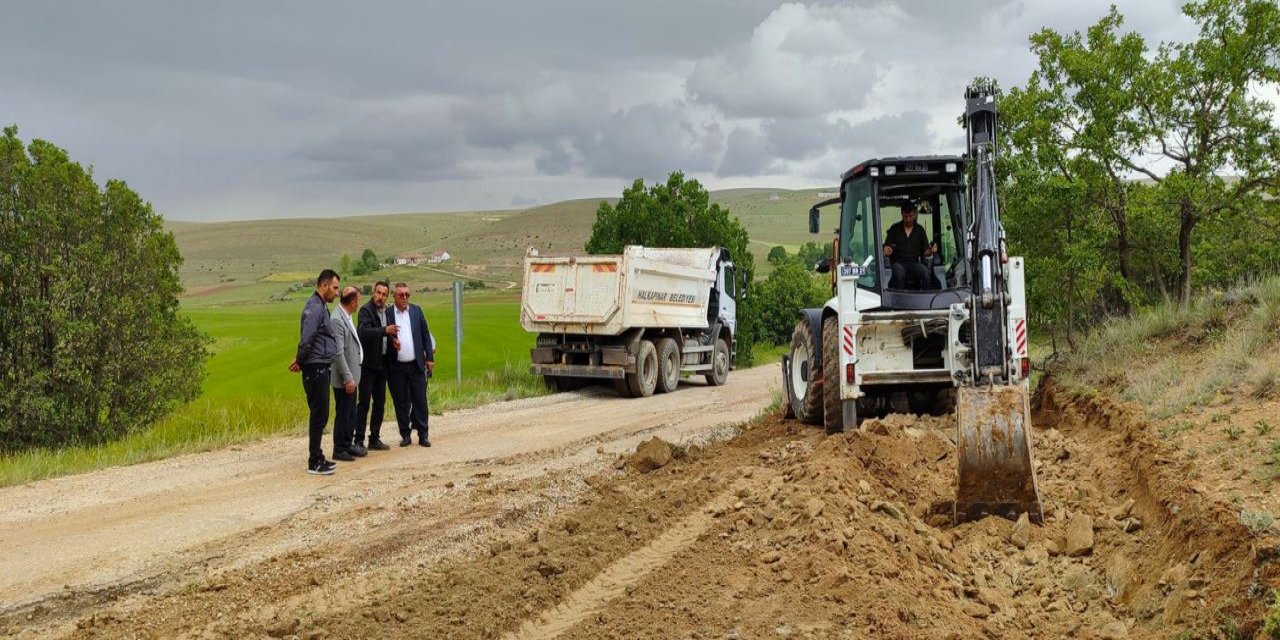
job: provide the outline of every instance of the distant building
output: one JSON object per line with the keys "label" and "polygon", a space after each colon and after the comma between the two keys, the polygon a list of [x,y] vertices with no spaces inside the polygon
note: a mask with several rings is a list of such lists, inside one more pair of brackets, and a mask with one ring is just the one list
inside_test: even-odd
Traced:
{"label": "distant building", "polygon": [[775,193],[774,193],[769,196],[769,200],[772,201],[776,201],[780,200],[780,198],[779,194]]}
{"label": "distant building", "polygon": [[415,253],[399,254],[395,258],[395,265],[418,265],[423,263],[427,259],[423,255]]}
{"label": "distant building", "polygon": [[833,198],[839,196],[839,192],[825,192],[819,191],[816,197],[821,198]]}
{"label": "distant building", "polygon": [[441,250],[436,250],[429,259],[430,264],[439,264],[447,261],[452,257],[447,251]]}

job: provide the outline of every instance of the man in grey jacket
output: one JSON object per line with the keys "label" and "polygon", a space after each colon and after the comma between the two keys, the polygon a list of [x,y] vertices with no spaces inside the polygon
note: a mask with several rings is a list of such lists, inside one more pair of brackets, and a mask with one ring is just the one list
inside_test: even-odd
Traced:
{"label": "man in grey jacket", "polygon": [[359,289],[349,286],[343,290],[338,307],[334,309],[330,321],[337,345],[337,349],[333,362],[331,377],[335,402],[333,460],[351,461],[368,453],[362,445],[357,449],[353,441],[356,417],[356,394],[360,381],[363,350],[352,315],[359,308]]}
{"label": "man in grey jacket", "polygon": [[308,474],[329,475],[334,472],[334,465],[324,458],[321,444],[323,431],[328,419],[328,391],[331,366],[337,347],[330,325],[327,304],[337,298],[339,287],[339,275],[331,269],[325,269],[319,274],[315,292],[308,300],[301,314],[300,339],[294,360],[288,365],[291,372],[301,372],[303,386],[310,412]]}

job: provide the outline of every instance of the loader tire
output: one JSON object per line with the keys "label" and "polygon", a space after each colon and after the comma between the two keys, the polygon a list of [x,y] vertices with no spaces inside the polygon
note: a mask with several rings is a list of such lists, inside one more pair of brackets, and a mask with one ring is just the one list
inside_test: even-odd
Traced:
{"label": "loader tire", "polygon": [[668,337],[659,339],[656,343],[656,348],[658,363],[658,371],[656,392],[661,393],[667,393],[676,390],[680,379],[680,352],[676,341]]}
{"label": "loader tire", "polygon": [[791,373],[792,380],[783,388],[790,388],[792,395],[789,401],[796,418],[808,424],[815,425],[822,424],[823,409],[821,389],[821,373],[816,366],[820,346],[807,319],[800,319],[793,333],[790,349]]}
{"label": "loader tire", "polygon": [[711,362],[712,368],[705,376],[708,385],[713,386],[722,386],[727,382],[727,378],[731,364],[730,360],[731,356],[727,343],[722,339],[717,339],[711,357]]}
{"label": "loader tire", "polygon": [[632,397],[647,397],[653,395],[657,385],[659,368],[657,353],[653,342],[647,339],[640,342],[636,357],[635,372],[627,374],[626,379],[629,392]]}
{"label": "loader tire", "polygon": [[822,387],[824,423],[827,434],[841,434],[845,429],[844,418],[840,393],[840,377],[839,352],[840,330],[837,316],[830,316],[823,319],[823,387]]}

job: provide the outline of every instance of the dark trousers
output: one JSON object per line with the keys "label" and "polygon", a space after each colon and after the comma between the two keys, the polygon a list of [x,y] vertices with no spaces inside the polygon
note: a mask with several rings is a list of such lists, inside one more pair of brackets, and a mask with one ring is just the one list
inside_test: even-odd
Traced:
{"label": "dark trousers", "polygon": [[892,276],[888,287],[899,289],[907,287],[908,280],[912,280],[918,289],[933,288],[928,284],[929,270],[925,265],[915,260],[895,262],[891,265]]}
{"label": "dark trousers", "polygon": [[381,425],[383,421],[387,391],[387,379],[386,370],[381,368],[362,367],[357,410],[357,419],[355,429],[355,439],[357,443],[363,444],[367,425],[370,441],[379,440]]}
{"label": "dark trousers", "polygon": [[301,366],[302,385],[305,393],[310,415],[309,422],[309,453],[308,464],[313,465],[325,459],[322,448],[322,436],[328,420],[330,379],[330,365],[307,364]]}
{"label": "dark trousers", "polygon": [[412,430],[417,430],[420,439],[428,439],[428,409],[426,393],[427,381],[425,372],[419,369],[416,362],[401,363],[393,360],[389,366],[387,383],[391,393],[401,437],[408,438]]}
{"label": "dark trousers", "polygon": [[353,437],[356,415],[356,396],[352,394],[347,394],[344,387],[333,388],[335,403],[333,441],[334,452],[349,450],[353,443]]}

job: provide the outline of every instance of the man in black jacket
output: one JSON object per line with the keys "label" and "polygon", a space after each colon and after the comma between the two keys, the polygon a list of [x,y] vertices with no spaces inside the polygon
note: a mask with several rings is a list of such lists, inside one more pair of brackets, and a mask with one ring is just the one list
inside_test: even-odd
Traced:
{"label": "man in black jacket", "polygon": [[[380,280],[374,285],[370,301],[360,308],[358,316],[358,332],[365,356],[361,369],[355,438],[355,448],[363,451],[372,450],[386,450],[390,447],[380,440],[380,429],[383,421],[387,391],[387,357],[389,337],[397,336],[398,326],[387,323],[385,302],[389,292],[389,283]],[[367,450],[363,445],[367,423],[369,436]]]}
{"label": "man in black jacket", "polygon": [[315,292],[307,301],[301,315],[301,335],[295,358],[289,365],[289,371],[301,372],[303,386],[310,412],[308,473],[319,475],[331,475],[336,466],[324,457],[321,441],[328,419],[330,378],[332,361],[337,352],[337,343],[330,324],[330,314],[326,305],[337,298],[339,290],[339,275],[328,268],[319,273]]}
{"label": "man in black jacket", "polygon": [[937,252],[937,243],[930,243],[925,229],[916,224],[917,218],[915,203],[907,202],[901,206],[902,221],[890,226],[883,248],[884,255],[890,259],[892,274],[888,287],[895,289],[905,288],[910,280],[921,288],[928,288],[929,270],[921,260],[930,256]]}
{"label": "man in black jacket", "polygon": [[419,444],[424,447],[431,447],[428,430],[427,380],[434,368],[434,343],[425,317],[420,307],[409,303],[410,290],[407,284],[399,282],[394,287],[394,305],[385,312],[387,326],[396,325],[399,329],[398,334],[389,340],[388,351],[388,382],[395,408],[401,438],[400,447],[411,445],[410,436],[413,430],[418,430]]}

